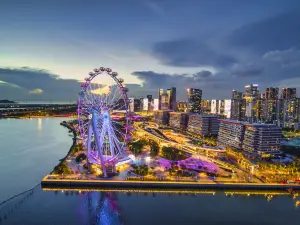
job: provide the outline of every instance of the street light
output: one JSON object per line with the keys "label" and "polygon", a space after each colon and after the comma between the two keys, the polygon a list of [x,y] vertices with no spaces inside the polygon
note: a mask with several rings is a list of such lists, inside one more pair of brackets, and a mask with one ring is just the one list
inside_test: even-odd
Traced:
{"label": "street light", "polygon": [[149,163],[151,159],[149,156],[145,158],[146,162]]}

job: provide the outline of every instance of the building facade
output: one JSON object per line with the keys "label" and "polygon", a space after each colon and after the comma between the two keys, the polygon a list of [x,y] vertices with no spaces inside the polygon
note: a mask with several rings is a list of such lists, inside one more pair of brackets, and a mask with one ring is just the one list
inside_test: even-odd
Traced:
{"label": "building facade", "polygon": [[257,154],[270,153],[279,152],[280,148],[280,144],[282,133],[282,132],[281,128],[277,127],[276,125],[268,124],[247,124],[249,125],[245,125],[245,131],[242,149],[247,152]]}
{"label": "building facade", "polygon": [[229,120],[221,120],[220,125],[218,137],[217,141],[219,145],[230,147],[235,149],[242,150],[251,154],[258,155],[279,152],[280,148],[280,144],[282,136],[282,130],[277,126],[273,124],[251,124],[246,122]]}
{"label": "building facade", "polygon": [[154,111],[153,114],[154,122],[160,125],[169,125],[170,113],[170,111],[168,110],[157,110],[159,111]]}
{"label": "building facade", "polygon": [[178,103],[177,101],[177,110],[180,112],[187,112],[188,108],[188,103],[183,101],[179,101]]}
{"label": "building facade", "polygon": [[233,148],[235,149],[242,150],[242,146],[244,138],[245,129],[244,122],[232,120],[220,120],[219,130],[218,135],[217,141],[218,145],[220,145]]}
{"label": "building facade", "polygon": [[219,125],[219,118],[218,116],[203,114],[190,114],[189,117],[188,125],[187,130],[191,133],[202,136],[216,136],[218,135]]}
{"label": "building facade", "polygon": [[169,125],[175,128],[179,129],[186,130],[187,128],[189,117],[190,116],[186,113],[176,112],[170,112],[170,114]]}
{"label": "building facade", "polygon": [[169,89],[167,89],[166,93],[168,97],[168,102],[170,111],[171,110],[176,111],[177,107],[176,100],[176,89],[177,88],[173,87]]}
{"label": "building facade", "polygon": [[297,88],[282,88],[282,99],[292,99],[297,98],[296,89]]}
{"label": "building facade", "polygon": [[190,88],[188,89],[187,90],[188,98],[189,108],[189,112],[194,113],[201,113],[201,106],[202,94],[202,90],[198,89]]}

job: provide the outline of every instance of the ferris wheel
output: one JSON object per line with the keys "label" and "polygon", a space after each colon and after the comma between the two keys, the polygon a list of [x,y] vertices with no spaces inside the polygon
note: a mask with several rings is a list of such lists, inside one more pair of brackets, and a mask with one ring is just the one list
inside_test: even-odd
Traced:
{"label": "ferris wheel", "polygon": [[83,143],[87,150],[87,159],[88,163],[97,164],[101,165],[102,170],[104,177],[107,177],[107,173],[112,171],[115,172],[115,165],[121,158],[125,156],[125,151],[126,143],[131,140],[130,131],[132,127],[131,124],[131,119],[132,115],[129,111],[129,107],[130,101],[127,95],[129,89],[123,85],[124,80],[122,78],[118,78],[118,73],[113,71],[109,68],[100,67],[89,73],[89,77],[85,78],[85,82],[81,86],[81,90],[79,94],[78,107],[78,121],[80,133]]}

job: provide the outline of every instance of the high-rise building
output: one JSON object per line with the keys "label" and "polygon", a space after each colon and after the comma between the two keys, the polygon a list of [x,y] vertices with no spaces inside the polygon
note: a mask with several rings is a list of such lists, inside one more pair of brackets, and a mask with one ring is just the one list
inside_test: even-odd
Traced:
{"label": "high-rise building", "polygon": [[269,87],[270,88],[266,88],[265,95],[264,97],[263,95],[263,98],[268,99],[274,99],[272,100],[278,99],[279,95],[279,88]]}
{"label": "high-rise building", "polygon": [[160,111],[162,108],[161,106],[162,102],[162,96],[164,92],[163,89],[158,89],[158,95],[159,103],[159,107],[158,107]]}
{"label": "high-rise building", "polygon": [[245,120],[251,123],[258,122],[262,121],[261,120],[261,110],[262,106],[261,104],[260,95],[257,84],[251,84],[245,86],[245,91],[243,94],[243,100],[244,98],[246,102],[245,113]]}
{"label": "high-rise building", "polygon": [[240,150],[243,150],[256,155],[261,154],[278,152],[280,148],[281,134],[281,129],[275,125],[271,124],[251,124],[246,122],[229,120],[221,120],[219,129],[218,138],[217,140],[218,144]]}
{"label": "high-rise building", "polygon": [[228,147],[230,147],[236,149],[241,150],[244,138],[245,129],[244,124],[245,122],[230,120],[220,120],[219,130],[218,135],[217,141],[218,145],[222,145]]}
{"label": "high-rise building", "polygon": [[134,112],[138,112],[142,111],[142,103],[140,99],[134,99]]}
{"label": "high-rise building", "polygon": [[233,120],[237,120],[242,121],[245,119],[246,101],[247,100],[243,99],[243,94],[242,92],[238,92],[235,90],[232,91],[231,108],[231,114],[230,118]]}
{"label": "high-rise building", "polygon": [[149,112],[153,111],[153,100],[152,95],[147,95],[148,103],[148,111],[151,111]]}
{"label": "high-rise building", "polygon": [[179,129],[186,130],[188,122],[189,117],[187,113],[175,112],[170,112],[170,114],[169,125],[175,128]]}
{"label": "high-rise building", "polygon": [[273,124],[277,124],[277,115],[278,117],[277,110],[278,106],[277,105],[279,104],[279,100],[273,99],[262,99],[262,122],[264,123]]}
{"label": "high-rise building", "polygon": [[187,89],[187,90],[189,106],[189,111],[193,113],[201,113],[201,106],[202,94],[202,90],[198,89],[191,88]]}
{"label": "high-rise building", "polygon": [[219,124],[218,116],[213,115],[199,114],[190,114],[189,117],[188,125],[187,130],[191,133],[202,136],[215,136],[218,134]]}
{"label": "high-rise building", "polygon": [[283,88],[282,91],[282,99],[290,99],[297,98],[296,92],[296,88]]}
{"label": "high-rise building", "polygon": [[147,111],[149,110],[148,106],[149,108],[149,102],[147,98],[143,98],[143,111]]}
{"label": "high-rise building", "polygon": [[159,106],[159,110],[165,110],[169,109],[175,111],[176,111],[177,104],[176,101],[176,88],[174,87],[167,89],[166,94],[164,94],[164,90],[163,89],[159,89],[158,92]]}
{"label": "high-rise building", "polygon": [[170,110],[157,110],[159,111],[154,111],[154,113],[153,114],[155,123],[162,125],[167,125],[169,124],[170,114]]}
{"label": "high-rise building", "polygon": [[160,101],[161,110],[169,110],[169,98],[167,94],[162,94],[161,97],[161,103]]}
{"label": "high-rise building", "polygon": [[245,87],[244,98],[249,98],[254,99],[258,98],[260,94],[258,89],[258,85],[256,84],[249,84],[251,85],[246,85]]}
{"label": "high-rise building", "polygon": [[229,117],[233,120],[237,120],[244,121],[245,119],[246,102],[246,100],[242,99],[232,99],[231,102],[231,117]]}
{"label": "high-rise building", "polygon": [[129,110],[130,112],[134,112],[134,98],[129,98]]}
{"label": "high-rise building", "polygon": [[265,94],[262,96],[261,100],[262,104],[261,109],[262,107],[261,120],[262,122],[270,124],[276,124],[277,122],[277,112],[276,114],[278,100],[279,94],[279,88],[269,87],[270,88],[266,88]]}
{"label": "high-rise building", "polygon": [[230,119],[231,117],[231,103],[232,103],[231,99],[225,99],[224,102],[224,113],[223,113],[227,119]]}
{"label": "high-rise building", "polygon": [[176,100],[176,89],[177,88],[173,87],[169,89],[167,89],[166,93],[168,97],[169,109],[175,111],[176,111],[176,105],[177,107]]}
{"label": "high-rise building", "polygon": [[187,102],[182,101],[178,101],[180,102],[177,102],[177,107],[176,107],[178,111],[183,112],[187,112],[188,105]]}
{"label": "high-rise building", "polygon": [[232,95],[231,99],[242,99],[243,95],[243,93],[241,92],[237,92],[236,90],[232,90]]}
{"label": "high-rise building", "polygon": [[211,101],[211,109],[210,113],[215,114],[217,114],[219,106],[218,105],[219,101],[218,103],[218,100],[214,99],[212,100]]}
{"label": "high-rise building", "polygon": [[155,111],[159,110],[159,99],[154,99],[153,102],[153,110]]}
{"label": "high-rise building", "polygon": [[282,135],[282,132],[281,128],[280,128],[275,125],[271,124],[248,124],[246,125],[245,126],[245,131],[243,143],[242,147],[244,151],[249,151],[247,152],[258,154],[269,153],[278,152],[280,149],[280,143]]}
{"label": "high-rise building", "polygon": [[300,99],[298,98],[292,98],[290,99],[283,99],[282,107],[282,127],[287,128],[295,128],[295,123],[298,123],[299,121],[299,114],[300,108],[299,110],[300,104]]}
{"label": "high-rise building", "polygon": [[202,99],[201,104],[201,112],[204,113],[210,113],[211,111],[211,100],[206,100]]}

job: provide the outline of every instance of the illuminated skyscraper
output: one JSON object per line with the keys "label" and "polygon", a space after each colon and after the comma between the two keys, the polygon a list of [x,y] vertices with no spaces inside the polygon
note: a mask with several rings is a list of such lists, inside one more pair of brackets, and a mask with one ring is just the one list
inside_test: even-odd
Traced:
{"label": "illuminated skyscraper", "polygon": [[166,93],[168,97],[169,109],[175,111],[176,111],[176,89],[177,88],[173,87],[169,89],[168,88]]}
{"label": "illuminated skyscraper", "polygon": [[163,89],[158,89],[159,108],[159,110],[171,110],[176,111],[177,106],[176,101],[176,89],[177,88],[173,87],[169,89],[168,88],[165,95]]}
{"label": "illuminated skyscraper", "polygon": [[162,108],[161,106],[162,102],[162,97],[164,90],[162,89],[158,89],[158,94],[159,106],[158,107],[160,111]]}
{"label": "illuminated skyscraper", "polygon": [[262,122],[272,124],[278,124],[277,119],[277,106],[279,103],[278,96],[279,98],[279,88],[269,87],[270,88],[266,88],[265,95],[263,96],[262,103]]}
{"label": "illuminated skyscraper", "polygon": [[260,122],[261,118],[261,102],[260,95],[257,84],[251,84],[245,86],[245,91],[243,95],[244,100],[245,98],[246,103],[245,114],[246,117],[245,120],[251,123],[257,122]]}
{"label": "illuminated skyscraper", "polygon": [[296,94],[296,88],[283,88],[282,91],[282,99],[293,99],[297,97]]}
{"label": "illuminated skyscraper", "polygon": [[161,98],[160,104],[161,110],[168,110],[169,108],[169,98],[167,94],[163,94],[160,96]]}
{"label": "illuminated skyscraper", "polygon": [[187,89],[187,90],[189,106],[189,111],[193,113],[201,113],[201,106],[202,94],[202,90],[198,89],[191,88]]}
{"label": "illuminated skyscraper", "polygon": [[279,88],[269,87],[270,88],[266,88],[265,94],[265,98],[268,99],[274,99],[272,100],[278,99],[279,95]]}

